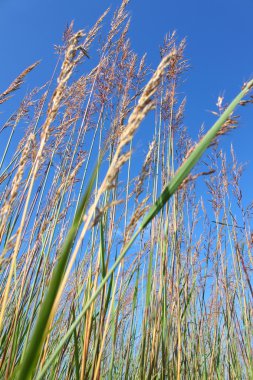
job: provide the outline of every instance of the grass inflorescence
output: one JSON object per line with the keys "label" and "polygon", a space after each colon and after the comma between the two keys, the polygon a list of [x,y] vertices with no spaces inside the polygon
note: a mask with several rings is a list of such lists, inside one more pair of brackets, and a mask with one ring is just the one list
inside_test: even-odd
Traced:
{"label": "grass inflorescence", "polygon": [[[0,195],[0,378],[9,379],[253,379],[252,346],[253,316],[252,253],[253,241],[251,231],[252,205],[244,206],[240,184],[242,168],[238,163],[232,147],[229,159],[218,147],[220,137],[236,127],[239,121],[234,111],[237,106],[252,103],[251,91],[253,80],[245,83],[240,92],[229,105],[223,106],[222,99],[218,99],[217,122],[194,144],[184,124],[185,99],[180,94],[181,79],[189,66],[184,56],[185,40],[178,42],[175,33],[167,36],[160,50],[161,61],[155,71],[147,67],[145,55],[140,60],[132,50],[128,37],[129,21],[126,9],[128,1],[124,0],[113,16],[107,36],[102,35],[109,9],[104,13],[88,33],[73,31],[73,22],[64,32],[63,46],[56,48],[59,57],[50,81],[26,94],[18,109],[4,121],[5,113],[1,115],[1,139],[6,142],[1,150]],[[39,69],[37,61],[21,73],[0,96],[1,110],[22,86],[30,72]],[[200,194],[197,182],[198,177],[207,184],[205,194]],[[138,132],[142,129],[143,146],[138,150]],[[200,159],[207,150],[208,156],[204,164]],[[24,135],[20,134],[19,127],[25,124]]]}

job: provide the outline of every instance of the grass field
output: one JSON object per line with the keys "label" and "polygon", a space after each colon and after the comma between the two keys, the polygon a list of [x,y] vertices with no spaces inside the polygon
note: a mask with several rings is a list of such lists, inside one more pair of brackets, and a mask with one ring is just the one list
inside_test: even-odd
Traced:
{"label": "grass field", "polygon": [[[184,55],[185,41],[178,41],[175,32],[167,36],[161,49],[161,62],[155,70],[146,65],[145,57],[139,57],[132,51],[128,36],[129,23],[125,0],[113,16],[107,10],[88,33],[74,32],[72,23],[65,31],[63,46],[57,47],[58,61],[51,79],[42,86],[27,93],[15,111],[1,125],[0,190],[0,379],[7,379],[220,379],[253,379],[253,291],[252,276],[253,262],[252,205],[244,206],[240,184],[242,168],[232,147],[229,156],[219,148],[220,138],[239,124],[240,106],[252,103],[251,91],[253,80],[243,84],[241,92],[227,105],[221,97],[213,110],[217,121],[206,133],[201,129],[198,142],[192,141],[184,124],[185,98],[181,97],[182,79],[187,73],[188,63]],[[0,96],[0,113],[29,79],[30,71],[39,69],[36,62],[19,75]],[[103,26],[110,19],[110,29],[106,35]],[[96,56],[90,57],[92,46],[96,46]]]}

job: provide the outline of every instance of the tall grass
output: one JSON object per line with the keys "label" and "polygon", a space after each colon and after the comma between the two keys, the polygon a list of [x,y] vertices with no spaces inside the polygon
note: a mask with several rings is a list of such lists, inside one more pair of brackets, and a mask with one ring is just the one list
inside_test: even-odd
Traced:
{"label": "tall grass", "polygon": [[[0,323],[0,378],[7,379],[240,379],[253,379],[252,346],[252,264],[251,206],[244,206],[240,184],[241,170],[232,147],[229,159],[218,147],[220,137],[236,127],[239,119],[233,114],[236,106],[252,102],[252,96],[247,96],[253,85],[250,80],[229,105],[224,106],[219,98],[216,123],[196,142],[192,142],[184,125],[185,98],[181,98],[179,88],[188,66],[184,56],[185,41],[177,41],[175,33],[167,36],[160,50],[161,62],[155,71],[147,68],[144,56],[140,60],[131,49],[128,36],[129,22],[126,8],[128,1],[124,0],[113,16],[107,36],[102,28],[108,14],[108,9],[87,34],[82,31],[73,33],[73,23],[65,30],[63,46],[56,48],[59,58],[50,81],[26,95],[19,107],[9,118],[2,115],[2,141],[6,141],[1,160],[0,232],[1,244],[0,266],[1,298]],[[38,68],[37,63],[27,68],[0,96],[0,105],[2,109],[23,83],[30,71]],[[205,195],[201,194],[197,180],[206,182]],[[206,150],[209,156],[201,163],[201,158]],[[191,172],[197,164],[197,172]]]}

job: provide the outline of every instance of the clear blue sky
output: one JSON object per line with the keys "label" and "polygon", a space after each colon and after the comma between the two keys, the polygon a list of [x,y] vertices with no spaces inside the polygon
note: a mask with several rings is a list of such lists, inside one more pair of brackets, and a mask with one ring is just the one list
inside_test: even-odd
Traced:
{"label": "clear blue sky", "polygon": [[[191,136],[196,136],[198,129],[204,121],[207,128],[214,119],[208,111],[214,109],[218,95],[224,93],[227,101],[231,99],[240,89],[242,83],[253,76],[253,30],[252,26],[253,0],[131,0],[129,6],[129,12],[132,18],[131,33],[132,46],[138,54],[148,53],[148,62],[156,66],[159,59],[159,46],[162,42],[165,34],[176,29],[180,38],[187,36],[187,46],[186,55],[190,62],[191,66],[186,83],[182,89],[188,97],[185,123],[189,126]],[[38,59],[42,59],[42,64],[37,70],[29,76],[29,87],[40,85],[48,79],[55,62],[53,45],[61,43],[62,33],[67,23],[74,19],[76,29],[92,26],[96,20],[109,5],[114,8],[120,4],[119,0],[86,1],[82,0],[0,0],[0,92],[25,68]],[[253,105],[239,111],[242,112],[241,128],[223,139],[222,144],[226,149],[232,141],[241,162],[250,161],[247,171],[248,177],[253,177],[252,141],[253,137]],[[250,190],[248,186],[244,186],[246,193],[250,196]]]}

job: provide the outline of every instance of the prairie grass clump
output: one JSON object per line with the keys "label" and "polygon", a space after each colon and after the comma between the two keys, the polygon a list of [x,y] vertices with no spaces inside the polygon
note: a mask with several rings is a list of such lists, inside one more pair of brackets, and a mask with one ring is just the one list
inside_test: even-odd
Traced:
{"label": "prairie grass clump", "polygon": [[[218,101],[217,122],[194,144],[190,139],[183,121],[186,99],[180,97],[178,89],[188,64],[184,57],[185,40],[177,42],[175,32],[167,36],[161,49],[161,62],[155,71],[148,69],[143,56],[140,60],[131,49],[128,37],[129,22],[126,7],[128,1],[124,0],[113,18],[106,38],[99,38],[108,9],[89,32],[73,32],[73,23],[66,29],[62,47],[56,47],[59,56],[52,80],[27,94],[16,111],[6,120],[1,120],[1,132],[5,147],[1,148],[0,179],[0,284],[1,309],[0,314],[0,377],[4,379],[142,379],[253,379],[252,346],[253,317],[252,252],[253,242],[251,232],[252,205],[244,206],[240,184],[242,168],[238,163],[232,147],[229,159],[218,147],[218,138],[238,125],[238,117],[233,113],[236,106],[252,102],[252,96],[247,97],[253,85],[253,81],[247,82],[230,105],[223,107],[222,102]],[[0,96],[1,108],[16,93],[31,70],[36,69],[37,62],[26,69]],[[150,140],[144,155],[135,146],[138,132],[148,115]],[[200,196],[196,182],[197,177],[205,178],[208,195]],[[199,161],[207,149],[209,154],[206,164]],[[23,137],[16,130],[25,123],[26,127]],[[198,163],[198,171],[192,174],[192,170]]]}

